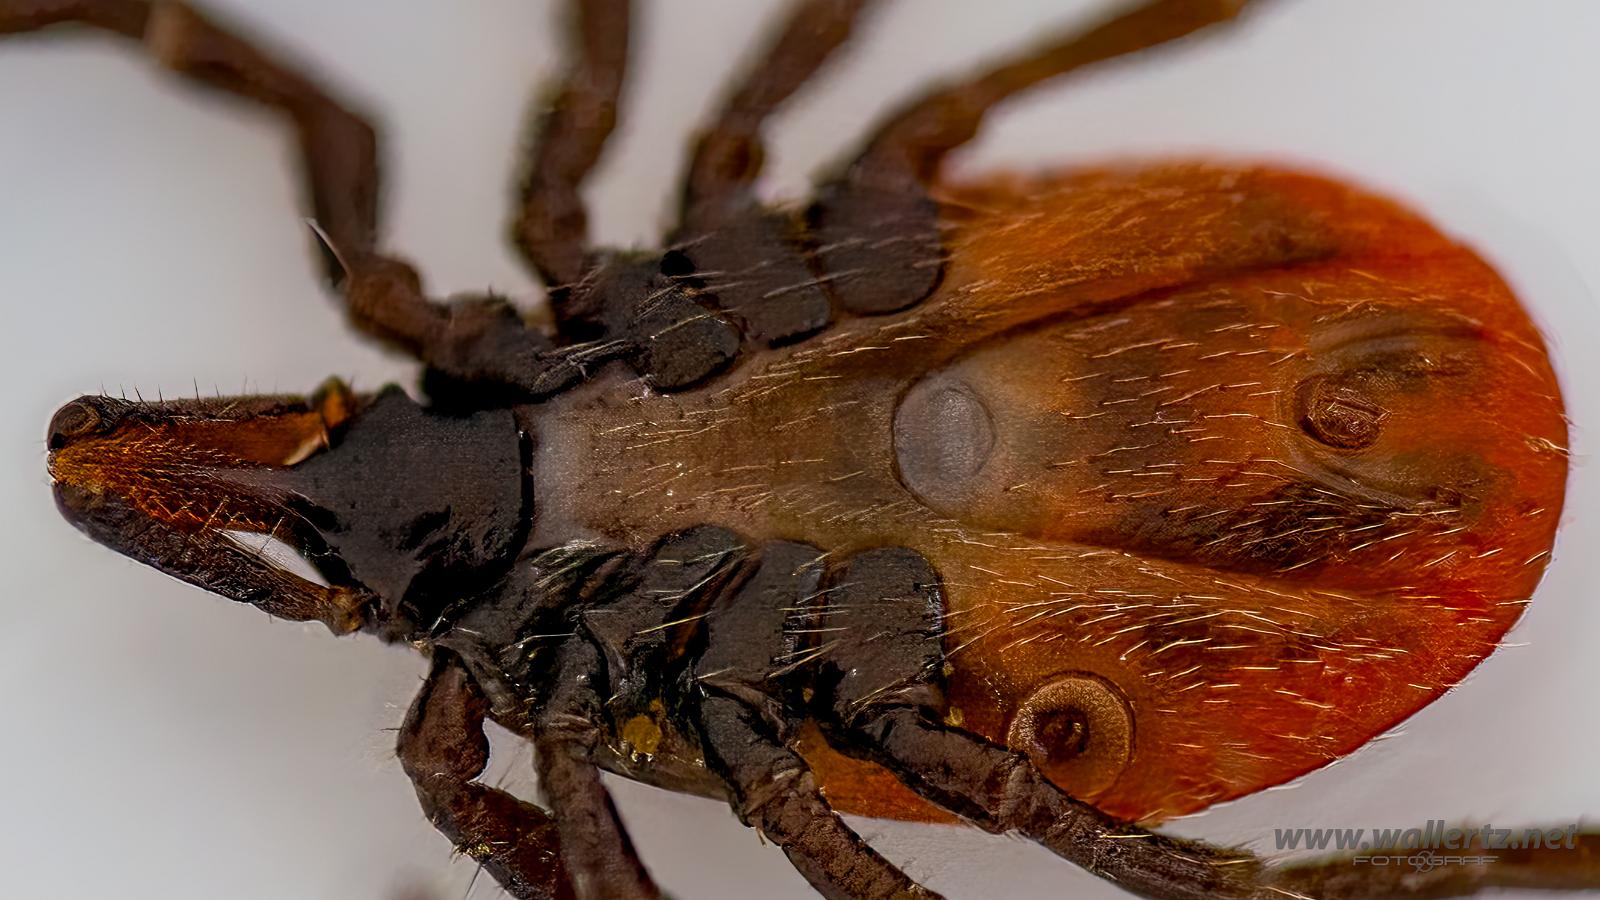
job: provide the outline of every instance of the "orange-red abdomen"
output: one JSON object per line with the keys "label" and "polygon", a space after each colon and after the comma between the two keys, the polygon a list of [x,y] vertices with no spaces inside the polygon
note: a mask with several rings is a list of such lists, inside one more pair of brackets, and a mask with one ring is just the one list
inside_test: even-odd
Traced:
{"label": "orange-red abdomen", "polygon": [[[1069,791],[1120,817],[1154,822],[1282,782],[1345,755],[1439,696],[1493,650],[1537,584],[1553,539],[1564,491],[1566,431],[1558,389],[1538,332],[1505,284],[1480,258],[1397,205],[1333,181],[1277,170],[1170,164],[946,187],[948,267],[938,293],[907,313],[847,320],[811,342],[756,354],[711,389],[621,402],[604,381],[558,399],[541,447],[542,529],[598,533],[641,546],[663,532],[704,522],[731,527],[755,540],[801,540],[841,554],[886,543],[911,547],[933,562],[944,582],[951,720],[1029,753]],[[836,756],[813,740],[807,752],[835,806],[867,815],[935,816],[884,773]]]}

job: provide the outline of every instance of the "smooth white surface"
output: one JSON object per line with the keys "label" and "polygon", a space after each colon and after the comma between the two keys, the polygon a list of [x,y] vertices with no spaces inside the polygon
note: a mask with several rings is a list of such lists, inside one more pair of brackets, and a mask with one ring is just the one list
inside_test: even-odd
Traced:
{"label": "smooth white surface", "polygon": [[[388,746],[423,664],[410,652],[281,622],[208,596],[88,543],[61,520],[50,502],[42,436],[51,411],[80,392],[304,391],[334,372],[368,388],[413,372],[350,336],[314,276],[285,134],[269,118],[187,89],[108,38],[65,36],[0,43],[0,363],[7,388],[0,413],[0,784],[0,893],[10,897],[390,900],[498,896],[426,826]],[[1391,739],[1287,789],[1251,797],[1178,825],[1184,833],[1269,843],[1272,827],[1413,827],[1433,818],[1561,824],[1600,810],[1596,567],[1600,488],[1593,457],[1599,424],[1600,226],[1599,5],[1585,0],[1282,0],[1233,36],[1046,89],[999,115],[961,167],[1037,166],[1116,156],[1191,153],[1288,160],[1347,175],[1412,201],[1503,266],[1551,336],[1574,425],[1574,472],[1556,561],[1510,647]],[[514,148],[533,88],[556,64],[551,1],[215,0],[382,114],[388,172],[388,246],[417,260],[436,294],[491,286],[531,304],[539,294],[501,242]],[[933,73],[953,72],[1104,5],[1058,0],[904,0],[890,5],[817,90],[806,94],[771,136],[773,193],[801,195],[811,170],[849,146],[885,104]],[[686,137],[775,1],[659,0],[645,3],[624,126],[591,189],[597,237],[612,243],[649,243],[665,220]],[[647,861],[679,898],[813,897],[783,859],[713,803],[613,783]],[[1119,897],[1119,893],[1028,845],[966,830],[860,822],[888,854],[953,898]],[[529,789],[526,752],[503,741],[494,773],[519,790]]]}

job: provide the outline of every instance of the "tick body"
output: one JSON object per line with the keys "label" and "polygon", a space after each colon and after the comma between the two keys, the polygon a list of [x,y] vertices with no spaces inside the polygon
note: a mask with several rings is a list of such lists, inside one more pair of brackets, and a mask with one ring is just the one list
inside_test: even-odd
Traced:
{"label": "tick body", "polygon": [[[61,409],[50,428],[51,467],[62,512],[95,538],[172,574],[277,615],[418,645],[434,668],[400,732],[399,755],[430,820],[517,897],[658,897],[597,777],[601,767],[664,787],[724,797],[827,897],[932,896],[854,834],[835,811],[968,822],[1021,835],[1140,894],[1165,897],[1388,896],[1398,888],[1381,873],[1351,881],[1346,863],[1266,870],[1249,854],[1160,837],[1140,827],[1281,782],[1346,754],[1451,687],[1495,646],[1538,580],[1554,536],[1566,472],[1563,408],[1541,341],[1510,292],[1484,263],[1406,211],[1347,186],[1288,171],[1191,164],[1115,168],[959,184],[939,180],[939,160],[975,132],[984,111],[1040,80],[1230,21],[1242,3],[1157,2],[927,95],[888,120],[800,214],[755,203],[762,120],[842,43],[865,3],[802,2],[697,145],[667,251],[618,253],[588,247],[578,188],[610,130],[627,50],[627,4],[581,4],[570,70],[532,148],[514,238],[555,299],[556,334],[532,327],[498,297],[432,301],[412,268],[377,245],[372,131],[333,98],[184,6],[122,2],[0,12],[11,30],[75,20],[140,38],[170,68],[282,111],[301,137],[324,263],[357,326],[423,360],[430,404],[330,384],[314,396],[141,404],[87,396]],[[1436,875],[1433,894],[1528,879],[1556,888],[1594,885],[1589,849]],[[481,783],[486,717],[533,742],[545,805],[534,806]],[[294,576],[230,543],[239,530],[286,539],[318,568],[323,583]]]}

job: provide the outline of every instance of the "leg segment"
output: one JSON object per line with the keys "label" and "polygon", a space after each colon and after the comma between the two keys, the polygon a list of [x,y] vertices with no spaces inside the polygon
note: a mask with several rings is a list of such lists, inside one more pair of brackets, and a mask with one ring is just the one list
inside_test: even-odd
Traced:
{"label": "leg segment", "polygon": [[750,190],[763,164],[762,128],[771,114],[805,84],[846,39],[870,0],[796,0],[788,18],[731,93],[717,119],[699,135],[684,183],[680,224],[673,238],[675,258],[695,286],[713,297],[718,308],[740,323],[743,335],[758,343],[773,344],[795,339],[824,328],[833,314],[829,296],[809,264],[801,225],[790,214],[760,207]]}
{"label": "leg segment", "polygon": [[926,193],[946,155],[975,136],[985,114],[1014,95],[1041,82],[1089,65],[1160,45],[1232,18],[1251,0],[1149,0],[1129,12],[1088,31],[1054,41],[1018,59],[917,98],[880,128],[841,177],[821,191],[810,215],[820,263],[825,272],[836,277],[835,293],[846,308],[859,312],[887,312],[911,305],[929,294],[940,281],[942,261],[936,206]]}
{"label": "leg segment", "polygon": [[944,156],[974,138],[985,114],[1011,97],[1042,82],[1096,63],[1135,53],[1188,36],[1202,29],[1235,18],[1251,0],[1150,0],[1087,31],[1052,41],[1020,58],[917,98],[877,131],[853,164],[852,180],[869,180],[887,188],[910,181],[926,185],[935,179]]}
{"label": "leg segment", "polygon": [[592,759],[604,714],[603,703],[595,694],[590,680],[605,669],[598,649],[582,639],[573,639],[558,649],[545,701],[534,717],[534,742],[541,790],[558,826],[564,860],[579,897],[618,900],[656,900],[662,896],[639,859]]}
{"label": "leg segment", "polygon": [[940,896],[920,886],[866,844],[824,801],[805,762],[774,734],[755,708],[730,697],[711,693],[696,705],[696,719],[706,751],[707,763],[729,783],[739,817],[781,847],[799,872],[825,897],[841,900],[936,900]]}
{"label": "leg segment", "polygon": [[759,568],[740,588],[709,608],[702,627],[706,645],[694,665],[685,704],[701,735],[708,766],[728,783],[740,818],[780,846],[796,867],[825,897],[858,900],[936,898],[869,847],[824,801],[804,760],[787,746],[795,724],[785,711],[781,674],[789,667],[792,609],[815,591],[819,575],[818,550],[801,544],[779,543],[765,547]]}
{"label": "leg segment", "polygon": [[504,301],[488,297],[450,304],[432,302],[423,292],[418,276],[407,264],[377,251],[379,181],[377,139],[369,123],[299,72],[182,3],[146,0],[0,0],[0,35],[71,24],[94,27],[142,41],[150,55],[185,78],[262,105],[282,115],[294,128],[300,145],[303,174],[330,280],[344,287],[349,317],[356,328],[408,351],[455,380],[500,382],[527,394],[546,394],[578,377],[570,361],[549,351],[549,342],[523,324],[518,314]]}
{"label": "leg segment", "polygon": [[448,652],[438,651],[427,681],[409,711],[400,732],[397,749],[401,763],[414,784],[423,809],[435,826],[466,854],[478,860],[509,893],[520,900],[567,900],[576,896],[562,861],[556,825],[543,810],[475,781],[488,763],[489,747],[482,729],[488,703],[464,669]]}
{"label": "leg segment", "polygon": [[868,709],[853,722],[842,748],[885,766],[928,799],[990,831],[1021,833],[1066,859],[1141,896],[1188,900],[1215,898],[1261,898],[1276,896],[1258,885],[1259,862],[1251,855],[1165,837],[1115,820],[1070,797],[1046,779],[1026,757],[967,732],[943,725],[927,710],[898,705]]}
{"label": "leg segment", "polygon": [[[376,238],[378,184],[376,135],[371,125],[291,67],[273,59],[250,44],[181,3],[140,0],[6,0],[0,3],[0,34],[25,32],[60,24],[78,24],[108,30],[145,43],[146,52],[168,68],[190,80],[257,103],[283,115],[293,125],[300,144],[304,179],[317,221],[333,245],[348,253],[370,253]],[[330,275],[337,279],[341,271],[330,257]]]}
{"label": "leg segment", "polygon": [[617,107],[626,69],[630,23],[630,0],[574,0],[570,6],[576,51],[554,100],[542,116],[524,175],[520,211],[512,230],[513,242],[556,296],[579,281],[588,267],[587,216],[578,189],[597,160],[616,122]]}
{"label": "leg segment", "polygon": [[816,74],[833,52],[847,40],[856,22],[873,0],[796,0],[788,18],[731,93],[716,121],[698,136],[683,188],[682,208],[685,224],[692,228],[729,210],[739,209],[751,203],[750,188],[762,166],[765,153],[759,134],[768,116]]}
{"label": "leg segment", "polygon": [[663,273],[662,259],[634,254],[594,254],[587,245],[587,213],[578,189],[599,157],[614,126],[627,63],[631,0],[573,0],[571,7],[574,53],[554,100],[543,112],[522,176],[521,205],[511,229],[513,243],[546,283],[566,345],[544,357],[544,367],[553,373],[541,386],[546,394],[580,377],[585,369],[621,357],[653,386],[664,391],[686,388],[719,370],[736,356],[741,338],[735,325]]}
{"label": "leg segment", "polygon": [[547,393],[580,378],[585,368],[622,356],[655,387],[665,390],[685,388],[725,366],[737,352],[740,337],[736,327],[662,275],[660,260],[625,254],[602,257],[590,252],[587,241],[587,214],[578,189],[599,157],[614,126],[626,68],[630,25],[630,0],[573,0],[570,6],[575,51],[555,98],[542,115],[523,173],[520,208],[511,230],[513,243],[546,283],[567,345],[540,357],[541,371],[548,371],[537,393]]}

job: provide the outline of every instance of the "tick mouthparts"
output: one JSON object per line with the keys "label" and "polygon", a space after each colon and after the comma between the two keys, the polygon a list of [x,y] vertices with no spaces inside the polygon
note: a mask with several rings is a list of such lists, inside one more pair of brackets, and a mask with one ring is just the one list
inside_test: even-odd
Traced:
{"label": "tick mouthparts", "polygon": [[291,573],[264,556],[243,549],[234,536],[243,531],[285,540],[332,580],[345,581],[342,563],[331,556],[308,516],[318,514],[297,496],[290,476],[294,468],[330,446],[337,431],[371,402],[370,396],[357,396],[341,381],[331,378],[309,397],[286,395],[265,397],[165,400],[154,403],[88,395],[66,404],[53,416],[48,430],[49,466],[58,507],[66,518],[91,537],[165,573],[288,619],[322,621],[338,634],[361,626],[370,605],[368,592],[358,583],[319,585]]}
{"label": "tick mouthparts", "polygon": [[275,535],[292,518],[287,487],[271,475],[296,466],[330,446],[330,435],[367,403],[338,379],[331,379],[310,397],[287,395],[264,397],[167,400],[152,403],[85,395],[63,406],[52,418],[47,436],[49,471],[55,483],[59,503],[83,517],[112,500],[148,521],[188,534],[223,529]]}
{"label": "tick mouthparts", "polygon": [[309,397],[294,395],[179,399],[151,402],[87,395],[62,406],[52,417],[47,433],[52,475],[58,480],[81,482],[93,471],[137,468],[145,461],[178,454],[223,467],[293,466],[327,444],[329,433],[347,421],[371,396],[358,396],[338,378],[330,378]]}
{"label": "tick mouthparts", "polygon": [[347,634],[367,624],[377,607],[374,596],[360,584],[321,585],[291,573],[262,555],[248,551],[220,527],[191,530],[177,528],[171,520],[153,519],[123,496],[81,489],[69,483],[59,482],[54,486],[57,503],[64,517],[87,536],[161,572],[231,600],[248,603],[278,617],[295,621],[320,621],[335,634]]}
{"label": "tick mouthparts", "polygon": [[[532,499],[526,477],[528,443],[510,412],[490,411],[464,416],[433,413],[393,386],[371,395],[354,395],[344,383],[332,379],[313,395],[136,402],[97,396],[80,397],[57,412],[49,431],[49,467],[62,513],[78,527],[112,548],[193,583],[260,605],[274,591],[295,604],[286,614],[279,603],[268,611],[297,618],[306,610],[332,610],[344,622],[344,605],[319,598],[329,590],[362,589],[397,603],[410,594],[413,581],[424,575],[459,580],[496,567],[524,538]],[[285,541],[334,586],[319,589],[261,555],[236,552],[230,543],[241,532]]]}

